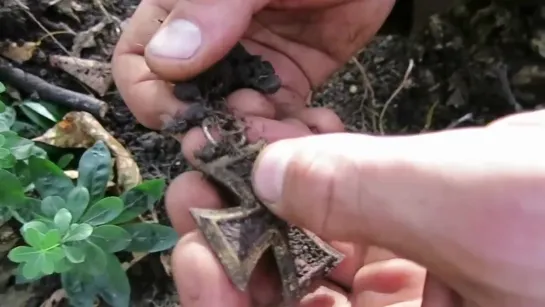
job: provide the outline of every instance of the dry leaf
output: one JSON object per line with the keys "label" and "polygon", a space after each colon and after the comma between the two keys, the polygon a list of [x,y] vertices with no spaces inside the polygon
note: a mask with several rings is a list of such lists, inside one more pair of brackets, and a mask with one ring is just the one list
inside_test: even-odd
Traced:
{"label": "dry leaf", "polygon": [[68,147],[75,148],[90,148],[95,142],[100,140],[105,142],[112,153],[115,160],[115,165],[117,176],[116,186],[120,189],[121,192],[131,188],[141,183],[142,179],[138,166],[130,154],[91,114],[84,112],[70,112],[58,123],[42,135],[33,140],[64,148]]}
{"label": "dry leaf", "polygon": [[104,63],[93,60],[67,56],[56,55],[52,55],[49,59],[51,65],[61,69],[74,77],[91,88],[102,97],[106,92],[112,83],[113,79],[111,71],[111,67],[110,63]]}
{"label": "dry leaf", "polygon": [[72,51],[71,49],[72,55],[79,57],[81,55],[81,51],[86,48],[96,47],[95,35],[99,32],[102,31],[108,22],[106,21],[101,21],[101,22],[92,27],[85,31],[79,33],[74,37],[73,42]]}
{"label": "dry leaf", "polygon": [[73,9],[73,0],[51,0],[53,1],[48,1],[47,6],[52,6],[60,13],[70,17],[79,23],[81,23],[81,21],[75,13]]}
{"label": "dry leaf", "polygon": [[169,253],[161,253],[160,258],[161,264],[162,264],[166,274],[170,277],[172,276],[171,258],[171,254]]}
{"label": "dry leaf", "polygon": [[33,57],[35,51],[39,45],[38,43],[34,42],[25,42],[20,46],[13,42],[6,42],[1,44],[0,45],[0,54],[5,57],[10,59],[20,64],[29,60]]}
{"label": "dry leaf", "polygon": [[61,301],[67,297],[66,292],[65,290],[61,288],[52,293],[48,299],[43,302],[40,306],[41,307],[55,307],[60,306]]}
{"label": "dry leaf", "polygon": [[[11,226],[6,223],[2,225],[0,225],[0,255],[10,250],[15,246],[19,238],[17,233],[15,232]],[[5,222],[7,221],[3,221],[3,223]]]}

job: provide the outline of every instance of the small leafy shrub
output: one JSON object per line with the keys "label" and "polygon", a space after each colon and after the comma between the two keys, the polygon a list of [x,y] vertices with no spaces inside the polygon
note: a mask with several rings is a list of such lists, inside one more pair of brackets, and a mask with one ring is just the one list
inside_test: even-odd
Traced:
{"label": "small leafy shrub", "polygon": [[127,276],[115,253],[123,251],[130,252],[159,252],[170,248],[177,242],[177,235],[172,228],[160,224],[140,222],[137,217],[151,208],[162,197],[165,186],[164,180],[152,180],[146,181],[118,196],[106,196],[107,184],[112,174],[112,157],[106,145],[100,141],[86,151],[79,160],[77,181],[70,179],[59,166],[41,155],[31,154],[15,154],[10,150],[16,161],[24,161],[27,181],[39,197],[28,196],[26,184],[21,181],[19,176],[5,168],[0,170],[0,205],[22,224],[20,231],[26,245],[13,248],[8,255],[9,260],[19,264],[18,277],[21,282],[34,281],[51,274],[60,274],[63,287],[67,293],[71,306],[92,306],[99,297],[111,306],[129,307],[130,287]]}

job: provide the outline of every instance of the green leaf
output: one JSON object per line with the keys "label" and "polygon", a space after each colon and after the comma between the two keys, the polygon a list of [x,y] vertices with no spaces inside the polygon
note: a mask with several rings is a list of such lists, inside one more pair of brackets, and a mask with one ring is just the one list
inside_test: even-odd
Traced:
{"label": "green leaf", "polygon": [[40,244],[40,248],[43,250],[47,250],[59,245],[61,242],[61,235],[58,229],[51,229],[43,236],[42,241]]}
{"label": "green leaf", "polygon": [[103,274],[106,266],[106,253],[100,247],[93,243],[89,241],[81,241],[80,244],[85,250],[86,257],[83,263],[77,264],[88,274],[90,274],[95,276]]}
{"label": "green leaf", "polygon": [[48,196],[59,196],[65,199],[70,191],[74,188],[74,184],[70,178],[64,174],[63,170],[58,167],[52,162],[46,159],[33,156],[29,158],[29,168],[31,177],[36,189],[40,195],[44,198]]}
{"label": "green leaf", "polygon": [[67,233],[63,239],[63,242],[67,242],[80,241],[87,239],[93,232],[93,228],[91,225],[87,224],[71,224]]}
{"label": "green leaf", "polygon": [[62,246],[62,247],[64,251],[65,255],[70,262],[75,264],[84,262],[85,258],[85,249],[78,245],[70,245],[66,244]]}
{"label": "green leaf", "polygon": [[15,284],[19,285],[23,284],[27,284],[38,280],[44,276],[44,274],[42,273],[37,275],[30,279],[24,277],[23,272],[23,268],[25,265],[25,263],[21,263],[17,268],[16,273]]}
{"label": "green leaf", "polygon": [[4,224],[13,217],[13,215],[11,211],[8,207],[4,207],[0,206],[0,225],[2,225]]}
{"label": "green leaf", "polygon": [[19,180],[15,175],[4,169],[0,169],[0,206],[8,206],[12,207],[21,204],[25,198],[24,189]]}
{"label": "green leaf", "polygon": [[147,252],[151,253],[165,250],[174,246],[179,239],[177,234],[173,228],[159,224],[145,223],[134,223],[125,225],[121,227],[130,233],[132,239],[130,245],[124,250],[134,252]]}
{"label": "green leaf", "polygon": [[29,197],[25,197],[22,203],[12,211],[13,216],[21,223],[25,225],[29,223],[36,217],[40,217],[41,213],[41,200]]}
{"label": "green leaf", "polygon": [[26,246],[20,246],[13,248],[8,254],[8,258],[13,262],[17,263],[21,263],[31,261],[40,253],[40,251],[34,247]]}
{"label": "green leaf", "polygon": [[57,213],[60,209],[66,208],[66,203],[64,199],[59,196],[47,196],[42,200],[41,205],[41,210],[43,214],[47,217],[53,218]]}
{"label": "green leaf", "polygon": [[57,163],[57,166],[62,169],[65,169],[74,158],[75,157],[74,154],[69,153],[60,157]]}
{"label": "green leaf", "polygon": [[40,103],[35,102],[26,100],[20,104],[19,103],[19,107],[24,114],[33,122],[37,125],[44,129],[48,129],[55,124],[57,120],[53,114],[45,107]]}
{"label": "green leaf", "polygon": [[16,133],[12,131],[1,132],[5,138],[5,142],[3,147],[10,150],[17,160],[26,160],[32,155],[33,149],[35,145],[33,141],[21,137]]}
{"label": "green leaf", "polygon": [[91,201],[89,202],[92,204],[103,197],[105,193],[107,185],[111,172],[112,158],[109,150],[103,141],[97,141],[92,147],[85,151],[85,152],[80,159],[78,167],[78,185],[86,187],[89,191]]}
{"label": "green leaf", "polygon": [[68,230],[70,226],[70,224],[72,220],[72,216],[70,212],[65,208],[61,208],[57,213],[54,218],[54,222],[61,235],[64,235]]}
{"label": "green leaf", "polygon": [[73,268],[73,264],[66,258],[63,258],[55,263],[55,267],[54,272],[57,273],[62,273],[70,270]]}
{"label": "green leaf", "polygon": [[17,161],[15,157],[16,156],[13,156],[9,150],[4,148],[0,148],[0,168],[3,169],[8,169],[12,168],[16,165]]}
{"label": "green leaf", "polygon": [[1,82],[0,83],[0,94],[2,94],[2,93],[6,92],[6,88],[4,84]]}
{"label": "green leaf", "polygon": [[6,109],[6,105],[4,104],[2,100],[0,100],[0,113],[4,112]]}
{"label": "green leaf", "polygon": [[16,162],[16,163],[13,170],[14,174],[16,174],[20,181],[23,187],[26,187],[32,184],[32,180],[30,176],[30,171],[28,165],[23,161],[20,160]]}
{"label": "green leaf", "polygon": [[134,219],[147,210],[151,210],[153,206],[163,195],[166,184],[165,179],[158,179],[154,180],[148,180],[129,190],[120,195],[124,202],[125,207],[123,212],[111,223],[113,224],[120,224]]}
{"label": "green leaf", "polygon": [[23,232],[23,236],[26,243],[31,246],[36,248],[40,248],[42,243],[42,241],[45,236],[45,234],[40,231],[36,228],[28,228]]}
{"label": "green leaf", "polygon": [[14,262],[24,262],[22,269],[22,275],[28,279],[33,279],[42,275],[47,275],[52,274],[55,270],[55,266],[57,262],[61,261],[64,257],[63,251],[60,247],[56,247],[44,250],[32,247],[26,247],[22,246],[11,250],[8,254],[9,259]]}
{"label": "green leaf", "polygon": [[35,221],[31,221],[24,224],[21,229],[21,233],[24,235],[29,229],[35,229],[33,230],[40,232],[38,233],[44,234],[48,232],[50,228],[49,229],[48,225],[41,221],[33,220]]}
{"label": "green leaf", "polygon": [[81,186],[77,186],[72,190],[71,190],[67,197],[67,207],[72,214],[73,221],[78,221],[85,211],[86,210],[90,200],[90,196],[88,191],[86,187]]}
{"label": "green leaf", "polygon": [[80,221],[89,224],[93,226],[104,224],[109,222],[116,218],[123,210],[123,202],[120,197],[107,197],[100,200],[90,207],[81,218]]}
{"label": "green leaf", "polygon": [[95,281],[99,296],[110,306],[123,307],[128,307],[130,303],[130,298],[131,290],[129,281],[125,271],[124,271],[120,262],[114,255],[106,255],[106,261],[107,259],[105,274],[99,275]]}
{"label": "green leaf", "polygon": [[9,131],[10,129],[13,125],[16,119],[16,113],[13,107],[6,106],[4,112],[0,113],[0,132]]}
{"label": "green leaf", "polygon": [[111,253],[119,252],[127,247],[131,241],[131,235],[127,231],[122,228],[118,226],[112,225],[103,225],[95,228],[92,234],[88,239],[89,240],[100,247],[105,251]]}
{"label": "green leaf", "polygon": [[79,272],[75,271],[69,271],[61,274],[61,278],[62,288],[66,291],[70,306],[90,307],[94,307],[96,298],[98,294],[98,290],[95,285],[94,279],[89,278],[85,278]]}

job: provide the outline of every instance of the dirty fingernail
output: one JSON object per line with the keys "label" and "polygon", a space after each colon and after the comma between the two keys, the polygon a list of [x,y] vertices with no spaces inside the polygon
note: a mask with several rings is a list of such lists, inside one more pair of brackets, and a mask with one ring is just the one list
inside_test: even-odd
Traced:
{"label": "dirty fingernail", "polygon": [[192,57],[196,53],[202,42],[202,35],[200,29],[193,23],[187,20],[181,19],[174,20],[158,31],[149,43],[150,52],[155,55],[163,57],[181,59],[187,59]]}
{"label": "dirty fingernail", "polygon": [[283,146],[282,141],[280,141],[268,146],[259,156],[254,166],[253,175],[253,183],[256,194],[260,197],[262,201],[268,204],[272,204],[280,201],[282,196],[282,192],[284,184],[285,173],[288,165],[293,154],[289,146]]}

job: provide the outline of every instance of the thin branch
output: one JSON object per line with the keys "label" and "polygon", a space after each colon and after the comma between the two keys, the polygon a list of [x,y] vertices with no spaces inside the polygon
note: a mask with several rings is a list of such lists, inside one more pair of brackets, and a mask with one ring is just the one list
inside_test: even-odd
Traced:
{"label": "thin branch", "polygon": [[39,77],[7,64],[0,62],[0,81],[4,82],[29,95],[35,93],[42,99],[61,105],[74,110],[87,112],[98,118],[103,119],[108,109],[108,105],[103,101],[87,95],[73,91],[51,84]]}
{"label": "thin branch", "polygon": [[381,134],[384,134],[384,128],[383,119],[387,110],[392,102],[394,100],[404,87],[414,67],[414,63],[413,59],[410,59],[409,64],[402,81],[386,102],[384,105],[379,117],[379,129]]}

